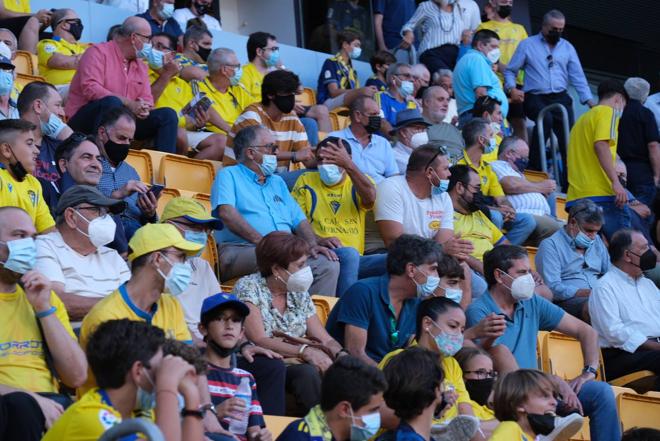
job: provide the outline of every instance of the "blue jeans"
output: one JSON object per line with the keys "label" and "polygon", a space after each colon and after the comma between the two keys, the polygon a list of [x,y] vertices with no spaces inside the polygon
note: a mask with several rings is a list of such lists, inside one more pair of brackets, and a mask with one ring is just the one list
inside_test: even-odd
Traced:
{"label": "blue jeans", "polygon": [[300,120],[304,127],[307,135],[310,146],[314,147],[319,143],[319,138],[318,131],[319,133],[318,124],[313,118],[305,117],[301,117]]}
{"label": "blue jeans", "polygon": [[608,240],[609,241],[614,233],[619,230],[625,228],[631,228],[631,213],[628,204],[621,208],[617,207],[614,201],[610,202],[601,202],[593,201],[603,209],[604,222],[602,230]]}
{"label": "blue jeans", "polygon": [[387,254],[376,254],[361,256],[355,248],[349,247],[343,247],[334,250],[339,258],[340,266],[340,270],[337,287],[337,295],[340,296],[351,286],[360,279],[378,276],[385,274],[387,270],[386,265]]}
{"label": "blue jeans", "polygon": [[590,433],[592,441],[620,441],[621,437],[621,428],[619,422],[614,394],[610,385],[604,382],[598,381],[589,381],[583,385],[578,395],[580,401],[584,410],[584,414],[590,418]]}
{"label": "blue jeans", "polygon": [[536,227],[536,223],[532,215],[525,213],[516,213],[516,218],[512,221],[504,222],[502,213],[496,210],[490,210],[491,220],[499,229],[506,228],[507,230],[506,237],[513,245],[522,245],[532,233]]}

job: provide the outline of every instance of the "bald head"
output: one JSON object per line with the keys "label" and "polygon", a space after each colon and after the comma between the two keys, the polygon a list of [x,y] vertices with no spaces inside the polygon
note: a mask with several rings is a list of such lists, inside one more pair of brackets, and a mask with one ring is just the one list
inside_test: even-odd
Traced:
{"label": "bald head", "polygon": [[5,242],[25,237],[31,237],[36,234],[36,230],[33,221],[26,211],[18,207],[6,206],[4,207],[0,207],[0,240]]}
{"label": "bald head", "polygon": [[127,60],[131,60],[137,58],[137,54],[141,51],[145,43],[148,43],[152,35],[151,28],[148,22],[143,18],[135,16],[131,16],[125,20],[115,33],[113,39],[120,49],[123,55]]}
{"label": "bald head", "polygon": [[149,24],[145,18],[135,16],[131,16],[126,19],[122,24],[119,33],[125,36],[130,36],[131,34],[138,33],[149,36],[151,35],[151,29]]}

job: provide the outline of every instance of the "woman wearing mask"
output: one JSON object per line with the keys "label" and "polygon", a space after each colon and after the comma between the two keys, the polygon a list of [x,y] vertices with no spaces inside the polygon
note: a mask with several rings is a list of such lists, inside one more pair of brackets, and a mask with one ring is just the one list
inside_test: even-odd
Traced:
{"label": "woman wearing mask", "polygon": [[[249,340],[260,346],[271,350],[283,356],[287,364],[286,388],[296,399],[296,415],[302,416],[320,401],[321,373],[325,372],[334,360],[345,353],[340,344],[329,335],[319,320],[308,290],[313,281],[311,268],[306,264],[310,248],[302,238],[285,232],[272,232],[264,237],[256,247],[256,255],[259,272],[241,278],[234,287],[233,294],[248,305],[250,313],[245,322],[245,334]],[[305,337],[318,343],[305,342]]]}
{"label": "woman wearing mask", "polygon": [[463,373],[463,381],[470,398],[470,402],[474,415],[478,417],[481,421],[481,429],[488,436],[500,422],[496,420],[492,405],[491,393],[498,374],[494,371],[493,362],[489,354],[481,348],[473,347],[464,347],[454,356]]}

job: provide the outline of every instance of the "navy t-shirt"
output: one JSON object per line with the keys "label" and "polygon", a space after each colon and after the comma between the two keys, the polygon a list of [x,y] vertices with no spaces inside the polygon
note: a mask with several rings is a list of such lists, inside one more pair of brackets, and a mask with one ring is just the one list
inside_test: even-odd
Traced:
{"label": "navy t-shirt", "polygon": [[40,182],[42,187],[44,200],[52,212],[54,209],[59,199],[60,189],[58,183],[61,177],[55,162],[55,153],[57,146],[62,142],[44,135],[39,146],[39,153],[36,164],[34,175]]}
{"label": "navy t-shirt", "polygon": [[398,46],[402,40],[401,33],[401,28],[405,25],[415,12],[416,8],[415,0],[373,0],[373,14],[383,14],[383,19],[382,26],[385,43],[388,49],[392,49]]}

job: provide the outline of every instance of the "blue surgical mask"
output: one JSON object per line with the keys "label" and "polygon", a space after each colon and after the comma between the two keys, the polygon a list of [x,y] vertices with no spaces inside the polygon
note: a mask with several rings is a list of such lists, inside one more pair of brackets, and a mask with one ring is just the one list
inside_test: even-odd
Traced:
{"label": "blue surgical mask", "polygon": [[375,413],[364,415],[357,417],[351,416],[352,420],[361,419],[364,424],[364,427],[357,425],[353,422],[351,424],[350,441],[365,441],[373,437],[377,433],[380,428],[381,423],[380,412],[373,412]]}
{"label": "blue surgical mask", "polygon": [[412,81],[404,80],[403,80],[399,89],[400,94],[405,98],[412,95],[414,91],[414,85]]}
{"label": "blue surgical mask", "polygon": [[161,17],[166,20],[172,17],[174,12],[174,4],[170,4],[166,3],[167,4],[163,4],[161,9],[160,12]]}
{"label": "blue surgical mask", "polygon": [[262,163],[259,166],[264,176],[270,176],[276,171],[277,167],[277,159],[276,155],[264,154],[262,159]]}
{"label": "blue surgical mask", "polygon": [[65,126],[64,122],[54,113],[51,112],[50,116],[47,122],[40,122],[41,131],[43,135],[53,138],[56,138]]}
{"label": "blue surgical mask", "polygon": [[137,53],[137,57],[140,58],[146,59],[150,53],[153,49],[153,47],[151,43],[143,43],[142,49],[138,50]]}
{"label": "blue surgical mask", "polygon": [[142,50],[138,53],[138,57],[145,59],[151,69],[158,70],[162,68],[164,64],[164,53],[158,50],[154,49],[150,43],[145,43]]}
{"label": "blue surgical mask", "polygon": [[158,273],[165,279],[165,288],[167,293],[177,296],[184,292],[188,287],[192,278],[192,267],[187,263],[180,263],[178,262],[173,264],[163,253],[160,253],[163,258],[171,265],[171,269],[167,275],[163,274],[161,270],[157,269]]}
{"label": "blue surgical mask", "polygon": [[462,299],[463,291],[459,288],[443,288],[445,293],[445,297],[459,304]]}
{"label": "blue surgical mask", "polygon": [[230,78],[230,82],[232,86],[235,86],[239,84],[242,74],[242,67],[238,67],[235,71],[234,75],[231,77]]}
{"label": "blue surgical mask", "polygon": [[432,191],[432,195],[435,196],[439,196],[446,192],[448,188],[449,184],[449,180],[439,180],[439,185],[435,186],[433,186]]}
{"label": "blue surgical mask", "polygon": [[[447,333],[441,330],[438,335],[434,336],[431,334],[433,337],[438,349],[445,357],[449,357],[454,355],[462,348],[464,340],[464,335],[460,332],[453,334]],[[436,322],[432,323],[439,329],[441,329]]]}
{"label": "blue surgical mask", "polygon": [[594,242],[594,239],[592,239],[583,232],[580,230],[574,239],[576,247],[583,249],[587,249],[591,247],[591,246]]}
{"label": "blue surgical mask", "polygon": [[4,263],[0,262],[4,267],[6,269],[20,274],[24,274],[33,269],[36,263],[37,250],[34,238],[28,237],[27,238],[17,239],[9,241],[0,241],[0,243],[4,243],[8,249],[8,255],[7,259]]}
{"label": "blue surgical mask", "polygon": [[320,178],[324,184],[328,186],[332,186],[336,184],[341,181],[343,174],[337,165],[331,164],[324,164],[318,166]]}
{"label": "blue surgical mask", "polygon": [[497,148],[497,140],[493,137],[489,139],[489,143],[485,148],[484,154],[488,154],[496,150]]}
{"label": "blue surgical mask", "polygon": [[12,90],[14,81],[14,76],[13,71],[8,71],[0,70],[0,96],[4,96],[9,95]]}
{"label": "blue surgical mask", "polygon": [[[184,238],[188,241],[200,244],[205,247],[207,243],[208,239],[207,235],[204,231],[200,231],[186,230],[184,233]],[[204,249],[203,247],[196,255],[197,256],[201,255]]]}
{"label": "blue surgical mask", "polygon": [[353,59],[357,59],[361,56],[362,52],[362,51],[361,47],[354,47],[351,52],[350,54],[350,58]]}
{"label": "blue surgical mask", "polygon": [[152,390],[148,391],[144,389],[138,385],[136,400],[136,404],[135,408],[144,411],[150,411],[156,407],[156,389],[155,385],[150,376],[149,372],[145,369],[145,375],[149,383],[151,384]]}
{"label": "blue surgical mask", "polygon": [[414,283],[415,282],[417,290],[417,298],[424,298],[428,297],[432,295],[439,285],[441,280],[439,276],[430,275],[426,277],[426,281],[422,284],[417,283],[413,278]]}
{"label": "blue surgical mask", "polygon": [[276,66],[280,59],[280,54],[279,50],[271,50],[271,54],[270,55],[265,61],[266,65],[270,67]]}

